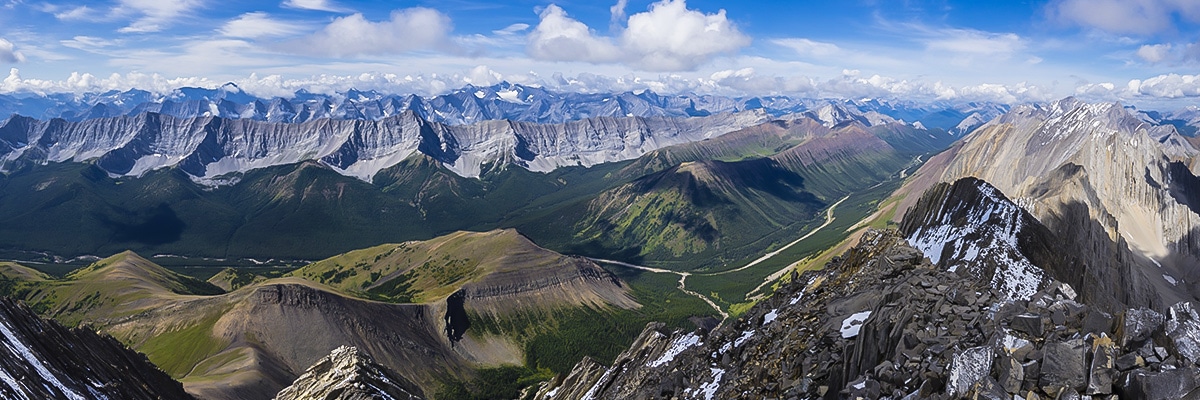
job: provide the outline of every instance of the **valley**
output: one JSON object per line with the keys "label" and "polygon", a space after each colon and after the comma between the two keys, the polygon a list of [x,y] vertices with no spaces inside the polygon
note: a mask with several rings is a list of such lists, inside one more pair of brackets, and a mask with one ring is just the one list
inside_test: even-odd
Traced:
{"label": "valley", "polygon": [[[0,264],[0,293],[67,327],[88,327],[139,353],[191,395],[205,400],[313,396],[355,379],[388,396],[447,399],[514,398],[646,397],[648,386],[693,399],[701,390],[815,397],[857,392],[860,381],[908,395],[932,390],[960,394],[985,388],[889,381],[882,374],[941,377],[962,365],[963,350],[1002,340],[1044,343],[1113,337],[1128,343],[1150,343],[1092,320],[1152,310],[1173,315],[1155,334],[1174,344],[1135,371],[1190,368],[1184,305],[1195,296],[1194,248],[1196,148],[1172,125],[1115,105],[1066,99],[1042,105],[1016,105],[958,135],[847,104],[823,102],[784,116],[759,107],[693,115],[608,116],[542,122],[489,119],[453,125],[411,109],[373,117],[343,115],[297,122],[255,117],[147,113],[67,120],[14,117],[1,126],[0,247],[10,260]],[[1062,329],[1013,335],[1017,322],[1006,313],[984,322],[982,309],[1023,305]],[[931,318],[948,333],[918,333],[914,320]],[[784,353],[797,367],[760,366]],[[667,383],[663,365],[690,378]],[[1025,393],[1058,394],[1065,388],[1037,386]],[[792,346],[815,351],[804,357],[778,347]],[[764,379],[790,385],[743,385]],[[894,308],[910,320],[888,321]],[[1113,353],[1132,354],[1143,350],[1124,346]]]}

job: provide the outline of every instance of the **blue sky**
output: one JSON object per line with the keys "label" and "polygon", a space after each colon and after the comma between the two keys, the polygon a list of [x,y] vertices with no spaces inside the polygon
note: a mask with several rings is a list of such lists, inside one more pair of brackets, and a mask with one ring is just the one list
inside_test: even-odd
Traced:
{"label": "blue sky", "polygon": [[0,67],[11,71],[0,84],[0,92],[81,92],[131,88],[164,91],[180,86],[215,86],[230,81],[259,96],[287,95],[298,89],[329,92],[352,88],[433,94],[470,84],[485,85],[505,81],[581,91],[653,90],[664,93],[691,92],[742,95],[780,94],[813,97],[875,97],[930,100],[1044,101],[1075,94],[1089,99],[1149,103],[1191,104],[1200,94],[1200,2],[1189,0],[906,1],[887,0],[807,1],[727,1],[705,0],[520,1],[500,2],[465,0],[373,2],[324,0],[231,1],[191,0],[40,1],[0,0]]}

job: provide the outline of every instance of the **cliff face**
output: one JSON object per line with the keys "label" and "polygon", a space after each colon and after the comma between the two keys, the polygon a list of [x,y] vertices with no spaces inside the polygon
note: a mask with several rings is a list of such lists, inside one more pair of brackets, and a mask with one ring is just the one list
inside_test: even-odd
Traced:
{"label": "cliff face", "polygon": [[112,175],[137,176],[154,169],[176,166],[196,178],[212,178],[223,174],[311,160],[327,164],[341,173],[368,181],[379,171],[420,152],[439,160],[460,176],[479,177],[485,165],[515,164],[536,171],[549,171],[563,166],[590,165],[631,159],[661,147],[700,140],[764,122],[768,116],[759,110],[694,118],[648,117],[602,117],[549,125],[503,121],[485,121],[470,125],[448,125],[427,121],[411,111],[376,120],[342,120],[324,119],[295,124],[212,117],[184,118],[152,113],[72,122],[56,119],[42,121],[14,115],[0,127],[0,167],[10,170],[25,163],[78,162],[96,159],[97,165]]}
{"label": "cliff face", "polygon": [[1083,203],[1066,204],[1044,224],[988,183],[974,178],[963,178],[951,184],[937,183],[909,209],[900,225],[901,232],[913,246],[922,250],[937,266],[954,271],[961,268],[974,275],[984,277],[1011,299],[1026,299],[1052,279],[1064,282],[1078,289],[1082,301],[1109,312],[1116,312],[1127,307],[1148,307],[1164,311],[1172,304],[1193,298],[1188,290],[1165,268],[1139,266],[1137,256],[1123,240],[1112,241],[1098,222],[1092,221]]}
{"label": "cliff face", "polygon": [[13,399],[191,399],[180,383],[175,381],[148,361],[145,356],[129,349],[111,337],[86,329],[67,329],[54,322],[41,319],[27,307],[7,298],[0,298],[0,398]]}
{"label": "cliff face", "polygon": [[[975,177],[985,180],[1024,207],[1052,230],[1063,232],[1076,229],[1065,224],[1086,219],[1094,220],[1108,241],[1128,244],[1135,254],[1125,257],[1127,263],[1157,268],[1160,264],[1170,276],[1181,277],[1200,257],[1200,216],[1197,212],[1194,182],[1198,151],[1170,125],[1153,125],[1118,104],[1089,104],[1070,97],[1044,106],[1021,106],[973,132],[959,145],[927,164],[918,174],[927,177],[909,193],[919,193],[935,181],[951,182],[962,177]],[[1084,243],[1083,236],[1094,236],[1096,232],[1076,233]]]}

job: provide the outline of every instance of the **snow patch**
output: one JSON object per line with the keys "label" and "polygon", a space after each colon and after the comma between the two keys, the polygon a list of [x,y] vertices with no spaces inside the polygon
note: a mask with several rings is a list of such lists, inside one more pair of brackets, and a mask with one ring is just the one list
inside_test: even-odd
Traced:
{"label": "snow patch", "polygon": [[670,348],[665,351],[662,356],[648,364],[649,367],[656,368],[671,362],[678,354],[691,347],[701,344],[701,340],[700,336],[694,333],[690,333],[680,337],[673,341]]}
{"label": "snow patch", "polygon": [[777,318],[778,314],[778,310],[773,310],[768,313],[764,315],[764,319],[762,325],[764,326],[772,322]]}
{"label": "snow patch", "polygon": [[2,344],[11,351],[25,359],[27,363],[35,369],[41,377],[54,386],[69,399],[76,400],[84,400],[85,398],[67,387],[53,374],[11,330],[6,321],[0,321],[0,332],[7,340]]}
{"label": "snow patch", "polygon": [[500,99],[508,102],[520,104],[527,104],[519,98],[519,92],[515,90],[505,90],[496,92]]}
{"label": "snow patch", "polygon": [[720,380],[725,372],[724,370],[717,368],[710,368],[710,372],[713,380],[702,385],[698,388],[688,389],[685,392],[690,398],[702,394],[705,400],[712,400],[720,386]]}
{"label": "snow patch", "polygon": [[841,325],[841,329],[840,330],[842,338],[852,338],[858,335],[862,326],[872,313],[869,310],[856,313],[844,319]]}

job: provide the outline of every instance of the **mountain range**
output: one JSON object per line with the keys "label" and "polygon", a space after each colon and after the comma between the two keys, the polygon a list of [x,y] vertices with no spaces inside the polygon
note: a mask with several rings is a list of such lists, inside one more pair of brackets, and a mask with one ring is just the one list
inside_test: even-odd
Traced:
{"label": "mountain range", "polygon": [[[1200,256],[1200,160],[1191,111],[1161,113],[1070,98],[1048,103],[921,112],[881,101],[730,100],[712,96],[596,95],[594,101],[504,83],[490,88],[469,87],[445,96],[483,121],[428,118],[419,107],[348,117],[348,109],[389,97],[374,93],[347,93],[337,115],[299,121],[261,117],[122,111],[106,116],[54,119],[12,117],[0,129],[5,161],[0,192],[0,246],[20,254],[116,254],[56,278],[16,262],[0,264],[0,292],[65,325],[91,327],[138,351],[198,398],[398,397],[403,398],[1083,398],[1188,398],[1200,390],[1200,312],[1196,311]],[[204,281],[166,269],[138,253],[196,257],[264,257],[320,259],[272,277],[229,268]],[[515,119],[494,102],[521,103],[531,113],[557,96],[574,105],[566,121]],[[215,91],[178,90],[178,105],[218,96],[228,106],[258,101],[228,85]],[[615,102],[649,115],[578,115],[591,104]],[[168,104],[148,94],[121,104]],[[21,361],[21,355],[0,352],[0,364]],[[73,377],[82,371],[58,370],[39,376]]]}
{"label": "mountain range", "polygon": [[60,94],[15,93],[0,95],[0,115],[18,114],[38,119],[61,119],[73,121],[154,113],[183,118],[205,117],[291,123],[309,122],[322,119],[355,120],[378,120],[411,112],[423,119],[448,125],[464,125],[493,120],[554,124],[598,117],[689,117],[757,110],[776,117],[790,114],[809,113],[831,126],[854,119],[869,124],[903,121],[965,134],[971,125],[984,122],[1007,110],[1005,105],[988,103],[924,103],[873,99],[854,100],[793,98],[784,96],[754,97],[732,97],[690,94],[667,96],[648,91],[615,93],[589,93],[557,92],[539,87],[503,82],[492,86],[468,86],[440,95],[426,97],[355,90],[330,94],[311,93],[302,89],[287,97],[261,98],[250,95],[231,82],[214,89],[187,87],[160,94],[135,89],[102,93]]}

